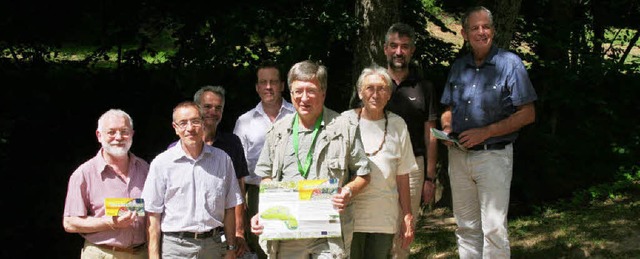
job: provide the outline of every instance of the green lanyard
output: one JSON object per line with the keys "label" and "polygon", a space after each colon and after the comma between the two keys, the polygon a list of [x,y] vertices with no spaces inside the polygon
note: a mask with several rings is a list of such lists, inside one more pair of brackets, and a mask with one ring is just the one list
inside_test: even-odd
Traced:
{"label": "green lanyard", "polygon": [[313,133],[312,132],[313,138],[312,143],[308,152],[306,156],[305,163],[303,166],[301,163],[298,155],[299,147],[299,118],[297,113],[294,118],[293,127],[294,130],[293,135],[293,145],[295,153],[296,161],[297,159],[298,170],[302,176],[306,179],[311,165],[312,160],[313,152],[317,138],[318,133],[321,123],[323,115],[322,116],[322,112],[315,123]]}

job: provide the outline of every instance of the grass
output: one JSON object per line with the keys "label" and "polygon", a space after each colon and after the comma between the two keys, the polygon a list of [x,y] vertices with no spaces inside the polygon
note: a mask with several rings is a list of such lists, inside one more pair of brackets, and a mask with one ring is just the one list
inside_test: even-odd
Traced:
{"label": "grass", "polygon": [[[512,258],[640,258],[640,182],[636,180],[625,194],[590,202],[584,206],[565,202],[559,202],[539,209],[534,215],[509,220],[509,230],[511,246]],[[447,208],[437,208],[427,213],[420,219],[416,233],[416,238],[412,247],[412,258],[458,258],[457,252],[456,241],[454,232],[456,227],[451,211]]]}

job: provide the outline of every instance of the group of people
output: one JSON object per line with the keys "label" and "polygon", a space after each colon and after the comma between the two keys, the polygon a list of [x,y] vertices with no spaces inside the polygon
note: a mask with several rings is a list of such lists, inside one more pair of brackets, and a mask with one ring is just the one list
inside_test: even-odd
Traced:
{"label": "group of people", "polygon": [[[196,93],[193,100],[180,103],[174,108],[172,125],[179,139],[148,163],[129,152],[134,134],[132,118],[122,110],[111,109],[99,118],[96,136],[102,147],[95,157],[81,165],[70,177],[64,211],[63,226],[67,232],[81,234],[85,239],[81,258],[236,258],[250,251],[263,258],[408,258],[421,202],[430,203],[434,200],[436,174],[437,140],[431,133],[439,118],[443,131],[456,138],[464,148],[459,148],[448,141],[449,171],[460,258],[510,258],[507,217],[513,158],[513,144],[520,128],[535,120],[534,102],[537,98],[522,62],[516,55],[493,45],[494,27],[491,12],[483,7],[474,7],[464,14],[461,33],[471,48],[470,53],[453,62],[440,102],[446,108],[439,113],[433,84],[409,66],[415,47],[415,34],[410,26],[400,23],[393,24],[386,33],[384,49],[387,60],[386,68],[374,65],[363,70],[356,83],[360,107],[339,113],[324,106],[328,85],[326,67],[310,60],[295,63],[285,76],[290,90],[291,104],[282,97],[285,85],[277,66],[270,62],[258,68],[255,89],[261,99],[260,103],[237,119],[233,134],[216,131],[225,106],[225,90],[218,86],[205,86]],[[258,238],[265,229],[258,210],[260,184],[272,181],[297,181],[307,179],[336,179],[340,187],[330,200],[340,215],[341,237],[265,241]],[[130,211],[107,216],[105,198],[143,198],[145,216]]]}

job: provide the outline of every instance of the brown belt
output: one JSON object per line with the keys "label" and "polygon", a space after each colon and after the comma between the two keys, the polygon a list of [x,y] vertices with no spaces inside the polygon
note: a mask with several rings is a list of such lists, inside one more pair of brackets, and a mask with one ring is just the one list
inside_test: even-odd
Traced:
{"label": "brown belt", "polygon": [[143,249],[145,245],[144,243],[142,244],[137,245],[130,247],[119,247],[103,244],[96,244],[96,246],[101,248],[104,249],[112,251],[120,252],[135,253]]}

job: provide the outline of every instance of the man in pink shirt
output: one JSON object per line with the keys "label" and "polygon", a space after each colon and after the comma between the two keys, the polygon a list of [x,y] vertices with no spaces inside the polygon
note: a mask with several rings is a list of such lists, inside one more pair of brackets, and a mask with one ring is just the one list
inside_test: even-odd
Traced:
{"label": "man in pink shirt", "polygon": [[63,218],[63,225],[66,232],[73,233],[78,233],[86,239],[81,254],[81,258],[148,258],[148,253],[146,247],[146,218],[130,211],[121,213],[117,216],[107,216],[105,208],[105,198],[140,198],[149,168],[148,163],[129,152],[134,132],[132,119],[126,112],[116,109],[111,109],[103,114],[99,119],[96,134],[98,140],[102,146],[96,156],[84,163],[74,171],[69,180]]}

